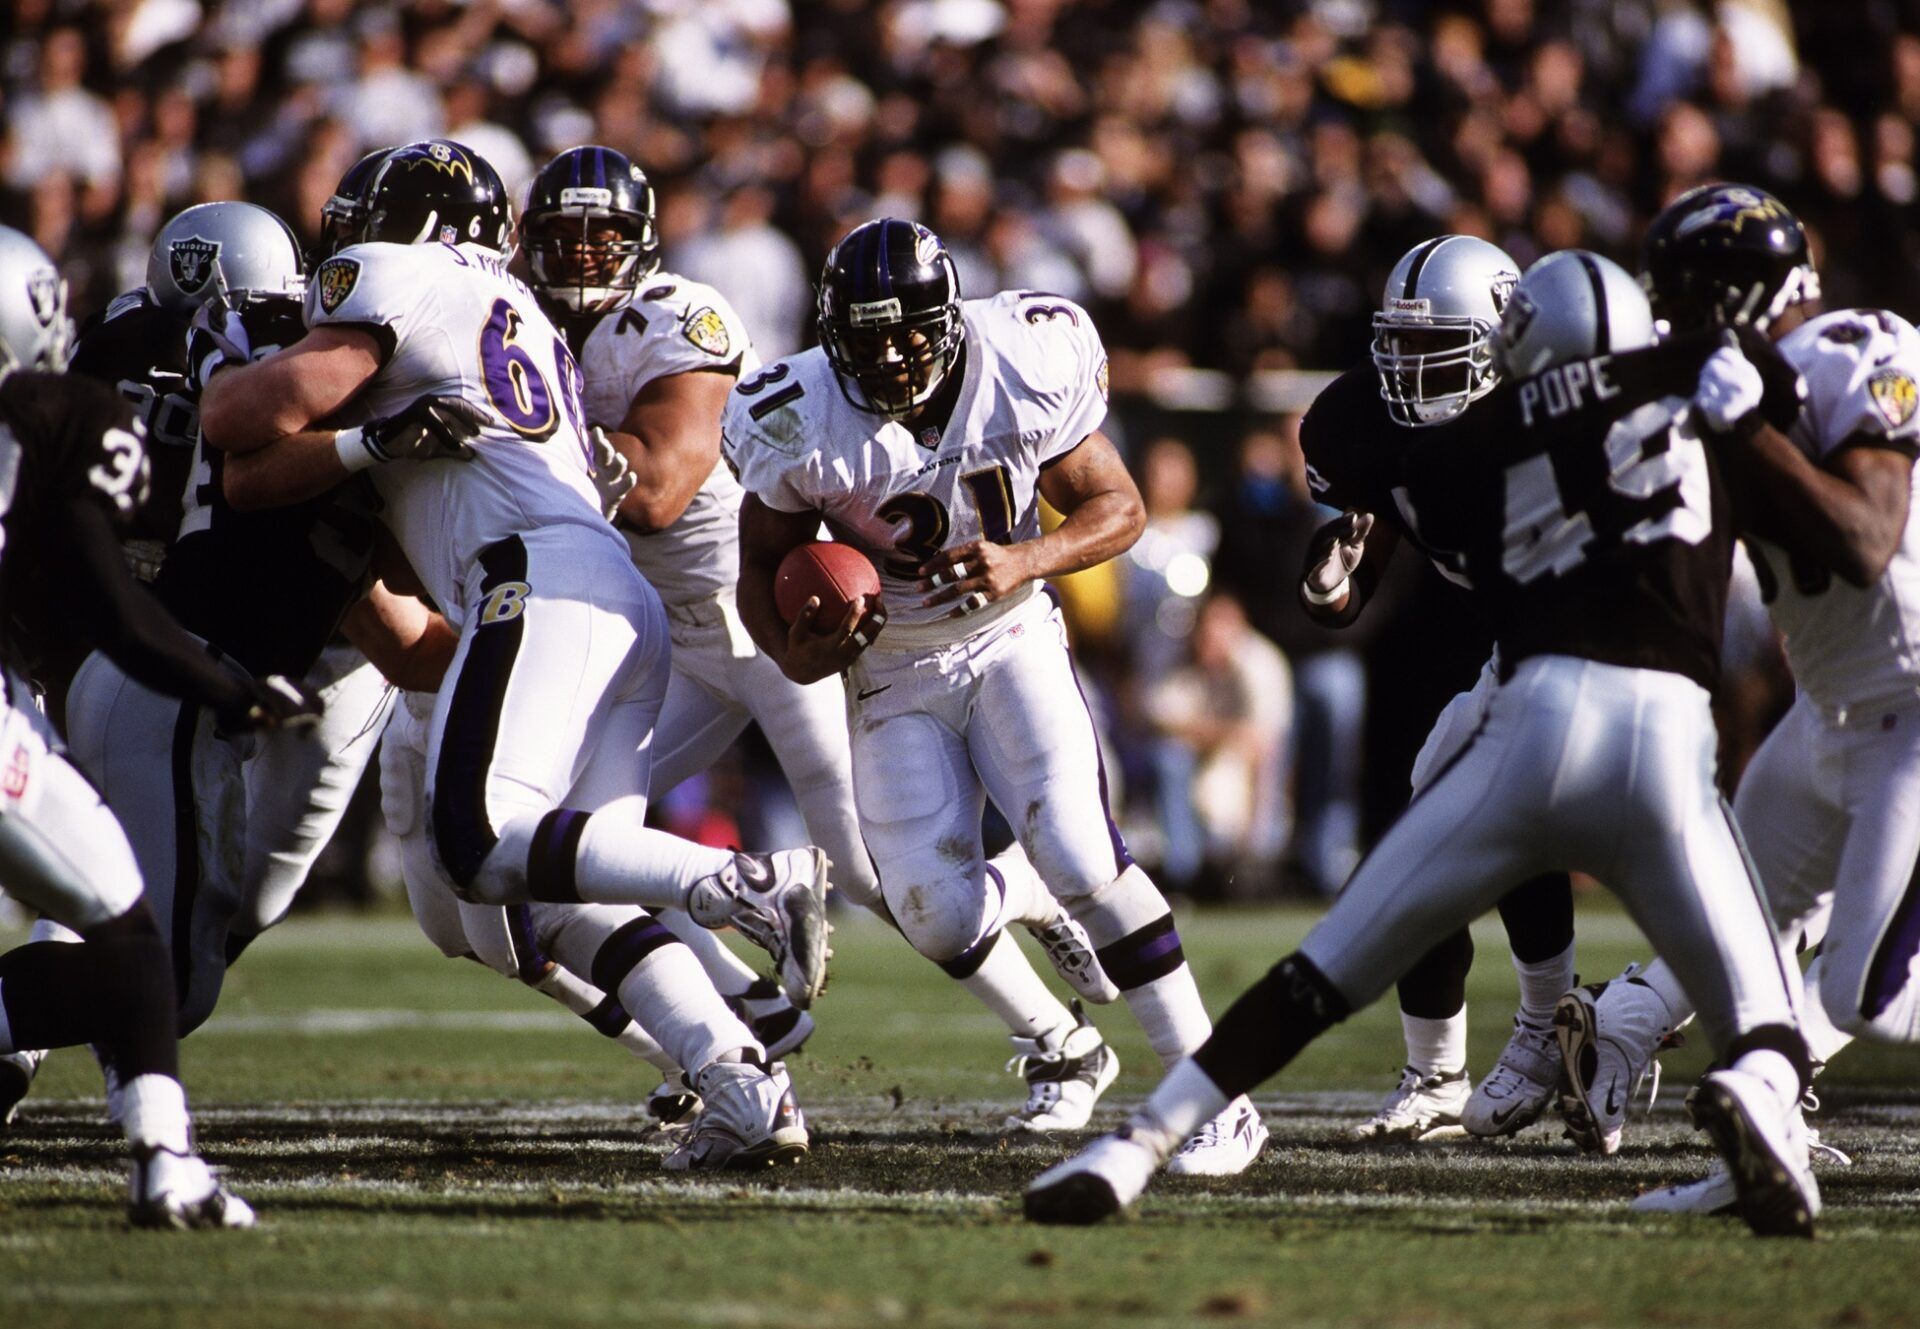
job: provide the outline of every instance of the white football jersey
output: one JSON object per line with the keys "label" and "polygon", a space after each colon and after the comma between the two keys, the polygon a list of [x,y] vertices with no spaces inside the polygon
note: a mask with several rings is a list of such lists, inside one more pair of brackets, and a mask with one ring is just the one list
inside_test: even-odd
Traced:
{"label": "white football jersey", "polygon": [[[761,364],[747,333],[731,305],[714,288],[667,273],[655,273],[623,307],[599,319],[579,350],[586,421],[612,431],[620,427],[635,396],[654,379],[685,372],[729,370],[742,378],[751,375]],[[621,527],[637,566],[668,604],[685,604],[731,590],[738,579],[738,512],[743,492],[723,458],[719,459],[683,514],[665,530],[646,535]]]}
{"label": "white football jersey", "polygon": [[[1874,585],[1859,589],[1821,572],[1802,585],[1784,551],[1759,542],[1777,588],[1769,605],[1775,622],[1785,636],[1788,659],[1798,685],[1820,706],[1831,711],[1920,694],[1920,526],[1911,507],[1906,529],[1889,565]],[[1818,464],[1841,447],[1865,440],[1913,456],[1920,455],[1920,332],[1899,316],[1876,309],[1828,312],[1796,329],[1780,341],[1780,350],[1803,373],[1809,394],[1790,437]]]}
{"label": "white football jersey", "polygon": [[469,581],[478,586],[478,554],[489,545],[529,529],[571,523],[618,543],[618,537],[601,515],[582,418],[579,372],[565,345],[529,290],[492,251],[473,245],[367,243],[350,247],[319,266],[307,287],[307,326],[357,326],[374,333],[388,353],[385,364],[348,406],[346,424],[391,415],[424,394],[459,395],[492,418],[473,441],[472,461],[392,462],[370,472],[384,504],[383,517],[439,607],[457,627],[464,619]]}
{"label": "white football jersey", "polygon": [[854,405],[818,347],[781,360],[738,386],[728,400],[722,443],[745,488],[770,507],[787,513],[820,512],[835,535],[865,552],[878,571],[889,618],[880,643],[907,647],[963,639],[983,630],[1034,592],[1031,587],[965,619],[953,619],[951,604],[923,608],[917,568],[945,548],[983,538],[1011,544],[1040,535],[1037,488],[1042,467],[1069,452],[1101,426],[1106,414],[1107,360],[1101,341],[1085,310],[1058,296],[1011,292],[963,303],[966,354],[957,398],[945,430],[911,428]]}

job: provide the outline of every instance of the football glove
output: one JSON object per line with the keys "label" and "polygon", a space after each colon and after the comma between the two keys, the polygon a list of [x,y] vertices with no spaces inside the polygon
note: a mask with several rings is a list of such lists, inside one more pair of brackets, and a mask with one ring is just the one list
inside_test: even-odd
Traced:
{"label": "football glove", "polygon": [[1799,370],[1782,352],[1773,340],[1747,324],[1736,330],[1741,351],[1759,372],[1763,385],[1763,398],[1760,409],[1767,422],[1782,433],[1789,431],[1797,421],[1808,392],[1806,380]]}
{"label": "football glove", "polygon": [[250,336],[239,311],[225,300],[215,299],[199,306],[190,323],[187,336],[187,360],[191,382],[203,389],[217,369],[229,365],[244,365],[252,359]]}
{"label": "football glove", "polygon": [[243,708],[227,708],[215,716],[219,733],[228,735],[266,730],[308,730],[317,726],[324,712],[324,705],[319,695],[303,683],[277,674],[247,681],[249,695]]}
{"label": "football glove", "polygon": [[1736,342],[1718,348],[1703,365],[1692,401],[1693,410],[1703,425],[1712,433],[1723,434],[1761,406],[1765,386],[1759,371],[1743,353]]}
{"label": "football glove", "polygon": [[589,429],[592,479],[599,496],[603,516],[612,521],[616,518],[620,505],[637,485],[638,477],[624,456],[612,443],[604,429],[596,425]]}
{"label": "football glove", "polygon": [[1354,571],[1364,559],[1365,543],[1375,519],[1371,513],[1349,511],[1321,527],[1313,536],[1309,546],[1304,577],[1304,589],[1309,600],[1317,604],[1326,604],[1340,597]]}
{"label": "football glove", "polygon": [[394,461],[470,460],[474,452],[469,442],[488,421],[487,413],[460,397],[447,395],[422,395],[394,415],[372,420],[356,429],[342,430],[335,438],[340,458],[350,471]]}

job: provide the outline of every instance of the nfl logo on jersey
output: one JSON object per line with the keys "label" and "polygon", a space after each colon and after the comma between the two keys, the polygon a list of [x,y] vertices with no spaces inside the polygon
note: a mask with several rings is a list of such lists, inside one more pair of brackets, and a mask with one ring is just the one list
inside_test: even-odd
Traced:
{"label": "nfl logo on jersey", "polygon": [[221,247],[219,242],[195,236],[172,242],[169,251],[169,266],[172,277],[181,290],[190,294],[197,292],[209,279]]}

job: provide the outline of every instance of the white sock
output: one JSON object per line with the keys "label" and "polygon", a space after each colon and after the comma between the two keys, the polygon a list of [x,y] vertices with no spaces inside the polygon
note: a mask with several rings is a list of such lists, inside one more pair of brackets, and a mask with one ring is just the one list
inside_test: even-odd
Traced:
{"label": "white sock", "polygon": [[703,927],[678,908],[658,913],[659,920],[692,950],[714,986],[723,996],[736,997],[746,992],[757,980],[756,972],[743,961],[713,932]]}
{"label": "white sock", "polygon": [[1650,965],[1633,975],[1660,997],[1667,1011],[1664,1033],[1669,1033],[1693,1019],[1694,1007],[1671,967],[1664,960],[1655,959]]}
{"label": "white sock", "polygon": [[1789,1060],[1780,1052],[1770,1049],[1756,1049],[1743,1055],[1734,1064],[1734,1069],[1754,1075],[1763,1080],[1776,1093],[1785,1109],[1796,1110],[1802,1093],[1798,1074]]}
{"label": "white sock", "polygon": [[1190,966],[1182,964],[1176,971],[1141,986],[1124,991],[1122,995],[1163,1066],[1171,1068],[1190,1055],[1206,1042],[1212,1031],[1212,1025],[1199,994]]}
{"label": "white sock", "polygon": [[1137,1137],[1156,1148],[1162,1161],[1204,1125],[1225,1110],[1229,1099],[1192,1059],[1183,1059],[1172,1066],[1143,1106],[1130,1120]]}
{"label": "white sock", "polygon": [[1017,842],[988,862],[989,874],[996,874],[1005,887],[1006,899],[1003,918],[1029,926],[1046,927],[1056,921],[1063,912],[1059,903],[1047,889],[1025,852]]}
{"label": "white sock", "polygon": [[1525,963],[1516,956],[1512,959],[1520,990],[1519,1014],[1525,1022],[1536,1027],[1551,1028],[1553,1016],[1559,999],[1574,984],[1575,946],[1571,942],[1560,955],[1538,963]]}
{"label": "white sock", "polygon": [[[1174,971],[1129,988],[1125,986],[1129,957],[1101,956],[1102,964],[1122,989],[1122,994],[1163,1066],[1171,1067],[1204,1043],[1213,1030],[1189,966],[1183,962]],[[1113,882],[1090,895],[1063,902],[1069,914],[1084,926],[1097,952],[1171,916],[1168,904],[1151,879],[1136,865],[1131,865]]]}
{"label": "white sock", "polygon": [[178,1080],[162,1074],[148,1073],[130,1079],[122,1088],[122,1124],[127,1140],[136,1147],[160,1147],[182,1155],[190,1153],[190,1120],[183,1088]]}
{"label": "white sock", "polygon": [[1003,1021],[1015,1037],[1039,1038],[1073,1028],[1075,1021],[1071,1013],[1038,976],[1017,943],[1001,934],[978,969],[971,975],[957,982]]}
{"label": "white sock", "polygon": [[733,863],[732,851],[710,848],[630,820],[596,814],[589,819],[580,840],[575,863],[575,883],[582,899],[613,904],[634,904],[656,909],[684,908],[691,889],[703,879],[715,875]]}
{"label": "white sock", "polygon": [[1407,1064],[1423,1078],[1434,1074],[1453,1075],[1465,1070],[1467,1031],[1467,1016],[1464,1005],[1453,1016],[1438,1019],[1415,1016],[1400,1012],[1407,1051]]}
{"label": "white sock", "polygon": [[[565,1006],[576,1015],[586,1019],[607,1000],[606,994],[556,963],[546,976],[531,986]],[[612,1039],[633,1055],[646,1061],[667,1076],[681,1069],[657,1042],[627,1016],[624,1027]]]}
{"label": "white sock", "polygon": [[618,985],[617,998],[637,1023],[653,1036],[675,1063],[692,1074],[728,1053],[744,1051],[756,1059],[764,1059],[764,1049],[711,985],[694,954],[683,945],[668,944],[653,950],[632,967]]}
{"label": "white sock", "polygon": [[1807,1043],[1810,1055],[1816,1069],[1824,1065],[1854,1040],[1854,1036],[1836,1027],[1828,1016],[1820,991],[1821,976],[1824,972],[1824,955],[1817,955],[1809,965],[1804,975],[1801,1017],[1801,1032]]}

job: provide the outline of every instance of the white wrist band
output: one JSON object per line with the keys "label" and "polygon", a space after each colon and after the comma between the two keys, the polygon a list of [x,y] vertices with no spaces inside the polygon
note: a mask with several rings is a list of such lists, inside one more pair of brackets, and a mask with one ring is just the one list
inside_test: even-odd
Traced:
{"label": "white wrist band", "polygon": [[350,473],[370,468],[379,460],[364,441],[363,428],[355,427],[339,431],[335,435],[335,448],[343,467]]}
{"label": "white wrist band", "polygon": [[1302,582],[1301,594],[1308,603],[1318,606],[1328,605],[1344,597],[1350,589],[1350,575],[1344,578],[1334,587],[1325,593],[1315,591],[1309,583]]}

